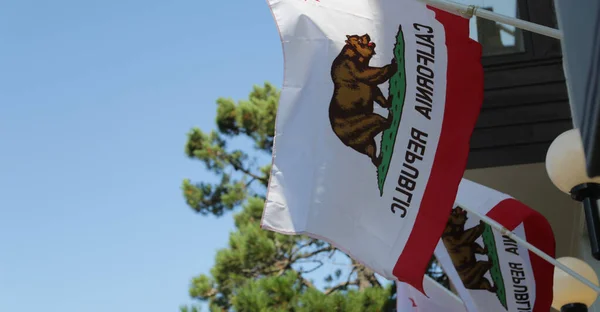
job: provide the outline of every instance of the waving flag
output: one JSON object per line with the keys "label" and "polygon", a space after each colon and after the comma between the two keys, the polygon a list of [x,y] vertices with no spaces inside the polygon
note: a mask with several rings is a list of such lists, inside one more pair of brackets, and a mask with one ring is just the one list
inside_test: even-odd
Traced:
{"label": "waving flag", "polygon": [[426,276],[423,283],[426,296],[408,284],[401,282],[396,282],[397,288],[396,294],[397,298],[397,312],[467,312],[467,311],[462,301],[455,295],[435,281]]}
{"label": "waving flag", "polygon": [[472,312],[479,311],[497,312],[502,311],[549,311],[551,306],[554,268],[551,264],[529,251],[512,239],[496,231],[463,208],[488,216],[549,255],[554,257],[555,249],[554,235],[548,222],[541,214],[507,195],[465,179],[460,184],[455,207],[450,216],[442,237],[437,246],[435,252],[437,259],[452,282],[468,310]]}
{"label": "waving flag", "polygon": [[406,282],[421,290],[424,273],[451,209],[466,163],[470,139],[483,99],[483,75],[480,45],[469,38],[468,19],[431,8],[416,0],[268,0],[281,36],[284,56],[284,80],[276,122],[272,169],[262,223],[263,228],[285,234],[303,234],[326,240],[386,278]]}

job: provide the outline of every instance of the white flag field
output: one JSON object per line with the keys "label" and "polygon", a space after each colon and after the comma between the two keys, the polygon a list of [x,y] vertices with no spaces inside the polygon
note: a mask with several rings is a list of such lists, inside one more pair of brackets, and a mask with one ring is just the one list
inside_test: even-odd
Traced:
{"label": "white flag field", "polygon": [[425,295],[408,284],[401,282],[396,282],[397,288],[396,292],[397,300],[397,311],[402,312],[468,312],[462,300],[434,280],[428,277],[425,277],[423,285],[424,285],[424,290],[427,295]]}
{"label": "white flag field", "polygon": [[449,218],[447,225],[435,251],[435,255],[469,312],[484,311],[494,312],[511,311],[550,311],[553,295],[553,265],[536,255],[507,236],[501,234],[463,208],[489,217],[552,257],[555,257],[555,242],[552,230],[547,220],[539,213],[507,195],[463,178],[456,199],[456,205]]}
{"label": "white flag field", "polygon": [[406,282],[422,292],[424,273],[452,209],[456,193],[466,165],[470,138],[483,101],[483,70],[481,64],[481,45],[469,38],[468,19],[427,6],[416,0],[268,0],[282,40],[284,59],[284,80],[278,109],[274,139],[273,160],[262,223],[264,229],[291,235],[303,234],[326,241],[386,278]]}

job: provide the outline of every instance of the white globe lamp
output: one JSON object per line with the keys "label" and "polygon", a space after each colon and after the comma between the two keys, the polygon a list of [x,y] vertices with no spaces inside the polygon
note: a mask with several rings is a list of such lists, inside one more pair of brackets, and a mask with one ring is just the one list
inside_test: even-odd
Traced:
{"label": "white globe lamp", "polygon": [[573,188],[584,183],[600,183],[600,176],[591,178],[587,174],[586,169],[585,156],[580,134],[578,129],[571,129],[559,135],[552,143],[548,150],[546,157],[546,169],[551,180],[557,188],[566,193],[570,194]]}
{"label": "white globe lamp", "polygon": [[600,218],[598,208],[598,199],[600,199],[600,176],[594,177],[589,177],[586,171],[585,156],[580,134],[578,129],[571,129],[559,135],[552,143],[546,155],[546,169],[550,179],[557,188],[566,193],[571,195],[574,200],[583,202],[588,232],[592,253],[595,259],[600,260]]}
{"label": "white globe lamp", "polygon": [[[594,303],[598,295],[595,291],[572,276],[568,274],[559,268],[555,266],[553,288],[553,298],[552,307],[562,312],[586,312],[590,306]],[[594,270],[585,262],[579,259],[571,257],[563,257],[556,260],[589,280],[596,285],[599,285],[598,277]]]}

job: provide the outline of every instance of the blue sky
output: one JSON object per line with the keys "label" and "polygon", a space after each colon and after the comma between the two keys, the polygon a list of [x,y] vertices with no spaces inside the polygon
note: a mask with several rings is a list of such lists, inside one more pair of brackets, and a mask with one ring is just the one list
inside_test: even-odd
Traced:
{"label": "blue sky", "polygon": [[169,1],[145,0],[95,1],[58,0],[54,1],[0,0],[0,206],[0,311],[114,312],[123,311],[177,311],[179,305],[189,303],[188,283],[193,276],[209,270],[213,263],[215,250],[225,246],[233,225],[230,216],[218,219],[196,215],[185,205],[179,187],[184,177],[199,181],[208,178],[201,165],[184,157],[184,146],[187,131],[195,125],[209,131],[214,125],[215,100],[220,96],[244,99],[253,85],[268,80],[281,87],[283,65],[280,40],[266,1],[205,1],[191,0]]}

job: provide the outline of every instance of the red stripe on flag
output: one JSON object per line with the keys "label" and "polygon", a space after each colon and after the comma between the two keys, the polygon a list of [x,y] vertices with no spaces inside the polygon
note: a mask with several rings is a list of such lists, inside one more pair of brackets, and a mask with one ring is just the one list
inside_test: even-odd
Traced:
{"label": "red stripe on flag", "polygon": [[[486,215],[496,221],[512,232],[519,224],[524,223],[526,240],[553,258],[555,257],[555,240],[552,229],[546,218],[536,211],[522,203],[514,199],[505,199],[498,204]],[[536,298],[532,312],[549,311],[553,298],[553,282],[554,266],[529,250],[529,254],[536,286]]]}
{"label": "red stripe on flag", "polygon": [[439,240],[453,206],[458,187],[464,173],[470,147],[469,142],[483,102],[483,69],[481,63],[481,45],[469,38],[469,21],[462,17],[428,6],[436,15],[436,19],[444,26],[448,56],[445,111],[437,150],[428,182],[415,223],[408,241],[393,270],[393,274],[401,281],[408,283],[423,293],[423,279],[428,263]]}

